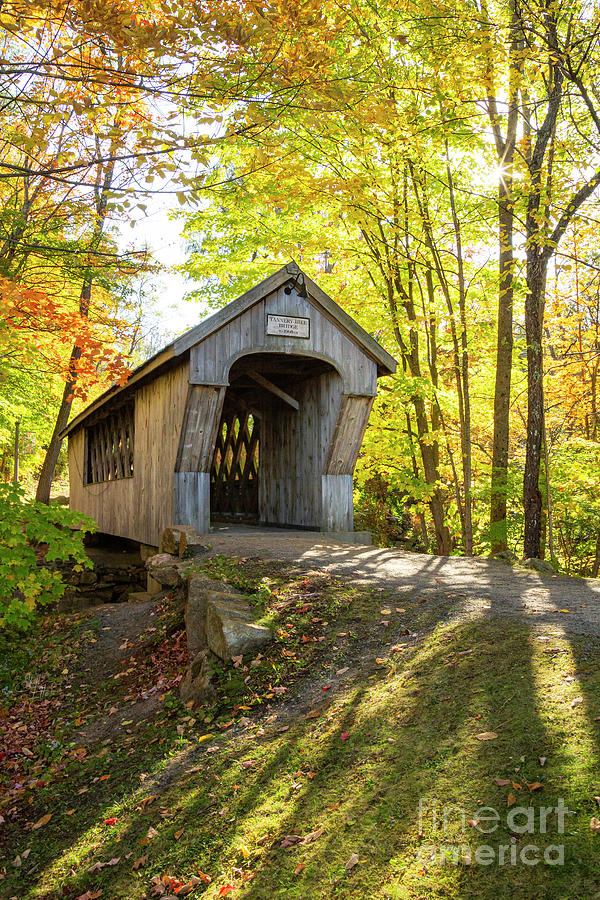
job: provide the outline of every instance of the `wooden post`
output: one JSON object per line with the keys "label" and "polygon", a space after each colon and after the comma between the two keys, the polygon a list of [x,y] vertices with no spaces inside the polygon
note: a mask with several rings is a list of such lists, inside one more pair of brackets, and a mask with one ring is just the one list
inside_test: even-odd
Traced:
{"label": "wooden post", "polygon": [[19,482],[19,462],[20,440],[20,428],[21,418],[18,418],[15,423],[14,455],[14,469],[13,480],[15,484]]}

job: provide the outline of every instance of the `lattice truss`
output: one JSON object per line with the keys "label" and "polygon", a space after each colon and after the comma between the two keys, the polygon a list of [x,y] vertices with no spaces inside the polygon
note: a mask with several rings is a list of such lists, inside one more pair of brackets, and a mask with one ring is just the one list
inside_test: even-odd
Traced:
{"label": "lattice truss", "polygon": [[258,483],[259,423],[248,411],[232,411],[223,414],[217,437],[211,472],[211,510],[221,514],[237,516],[255,516],[258,511]]}
{"label": "lattice truss", "polygon": [[114,480],[133,476],[134,456],[134,404],[131,403],[120,408],[86,429],[86,448],[84,482],[88,484]]}

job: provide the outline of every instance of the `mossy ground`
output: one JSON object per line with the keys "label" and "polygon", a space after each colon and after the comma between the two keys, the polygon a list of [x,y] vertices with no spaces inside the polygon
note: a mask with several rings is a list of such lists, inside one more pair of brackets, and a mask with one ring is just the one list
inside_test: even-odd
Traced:
{"label": "mossy ground", "polygon": [[[553,626],[533,632],[523,623],[490,618],[436,624],[417,596],[410,599],[356,589],[350,584],[281,564],[217,559],[209,562],[209,572],[253,593],[258,614],[275,629],[276,640],[264,657],[216,672],[220,697],[212,706],[186,710],[171,689],[154,717],[128,725],[125,701],[143,676],[151,680],[153,655],[167,684],[175,678],[180,657],[164,658],[164,645],[177,638],[176,624],[167,604],[161,626],[124,660],[129,675],[90,685],[80,664],[95,634],[89,617],[44,621],[30,640],[4,647],[4,720],[32,724],[26,746],[33,756],[16,760],[20,787],[14,785],[15,772],[5,768],[0,893],[1,898],[139,898],[156,896],[330,898],[398,900],[422,898],[600,898],[600,836],[589,828],[600,790],[600,647],[595,639],[570,635]],[[118,708],[112,736],[83,748],[70,741],[80,722],[89,722],[110,704]],[[534,834],[509,830],[506,814],[516,807],[533,809]],[[526,860],[552,845],[564,846],[564,865],[528,864],[520,856],[527,844]],[[555,807],[561,797],[570,811],[561,834],[555,812],[546,813],[546,833],[540,833],[540,807]],[[33,722],[40,697],[50,702],[50,725]],[[480,865],[476,853],[483,844],[492,848],[493,862]],[[500,821],[493,833],[482,833],[494,825],[485,806],[498,810]],[[500,846],[506,847],[503,865],[497,864]],[[527,816],[522,812],[512,825],[524,825]],[[498,736],[487,741],[477,738],[488,731]],[[446,848],[446,865],[438,864],[442,848]],[[419,801],[425,801],[425,813],[419,821]],[[32,827],[49,813],[48,824]]]}

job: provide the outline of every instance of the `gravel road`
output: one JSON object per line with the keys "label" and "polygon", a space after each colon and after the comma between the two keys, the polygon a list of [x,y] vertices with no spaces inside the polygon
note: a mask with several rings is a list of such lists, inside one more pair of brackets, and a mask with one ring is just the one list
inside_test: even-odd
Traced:
{"label": "gravel road", "polygon": [[398,600],[402,595],[426,598],[429,610],[438,603],[441,616],[458,619],[487,616],[508,616],[526,618],[530,626],[558,625],[561,630],[600,636],[600,579],[581,579],[558,575],[548,575],[487,559],[456,557],[441,557],[362,545],[326,543],[317,535],[305,532],[244,528],[219,530],[210,535],[211,554],[244,557],[266,557],[297,562],[347,578],[359,585],[377,587],[398,592]]}

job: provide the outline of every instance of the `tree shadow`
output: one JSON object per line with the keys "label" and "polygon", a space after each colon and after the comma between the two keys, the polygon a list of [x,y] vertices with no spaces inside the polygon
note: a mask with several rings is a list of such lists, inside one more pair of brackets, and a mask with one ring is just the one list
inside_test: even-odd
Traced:
{"label": "tree shadow", "polygon": [[[592,898],[600,895],[600,883],[589,821],[593,804],[593,774],[598,757],[597,730],[589,725],[597,708],[596,645],[567,632],[559,637],[539,632],[557,630],[565,593],[531,574],[516,580],[518,589],[548,591],[536,612],[523,623],[498,595],[493,572],[483,568],[478,586],[484,601],[478,606],[462,598],[464,582],[445,584],[452,596],[430,608],[427,603],[413,610],[420,637],[375,666],[376,673],[359,672],[355,683],[328,697],[329,705],[319,718],[296,720],[289,731],[278,734],[278,724],[261,736],[248,732],[232,736],[216,754],[206,752],[209,743],[191,748],[176,777],[160,770],[163,754],[132,760],[132,774],[147,774],[142,789],[125,788],[104,811],[123,805],[125,826],[103,838],[100,851],[90,839],[101,813],[66,835],[62,849],[72,848],[78,868],[66,884],[74,896],[96,885],[109,897],[137,897],[149,889],[150,875],[168,873],[186,880],[199,869],[210,874],[215,885],[235,884],[237,891],[253,898],[289,897],[408,898]],[[530,864],[519,855],[531,843],[542,852],[550,845],[565,845],[565,865]],[[534,833],[515,834],[508,826],[507,813],[516,807],[535,810]],[[539,834],[540,807],[556,807],[561,796],[574,813],[561,834],[555,813],[547,815],[547,833]],[[87,871],[100,852],[103,861],[123,854],[132,852],[131,860],[90,875]],[[566,683],[556,711],[551,693],[563,690],[562,658],[569,654],[578,683]],[[565,714],[575,684],[582,697],[574,727],[565,727]],[[486,834],[490,821],[476,822],[483,806],[498,810],[498,828]],[[491,865],[478,864],[474,854],[483,845],[493,848],[495,860]],[[142,797],[153,793],[157,785],[162,793],[153,804],[136,811]],[[150,860],[135,874],[130,871],[134,858],[148,853]],[[429,574],[448,571],[441,557],[425,568]],[[153,823],[159,832],[146,846],[139,843]],[[58,850],[49,866],[68,866]],[[389,646],[404,639],[400,633],[389,633]],[[281,847],[287,833],[303,839]],[[176,816],[161,820],[161,804]],[[507,847],[504,864],[499,864],[499,847]],[[478,740],[485,732],[496,732],[497,738]],[[471,865],[466,865],[464,848],[470,848]],[[406,587],[421,593],[420,582]],[[439,864],[444,850],[449,861]]]}

